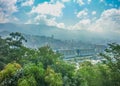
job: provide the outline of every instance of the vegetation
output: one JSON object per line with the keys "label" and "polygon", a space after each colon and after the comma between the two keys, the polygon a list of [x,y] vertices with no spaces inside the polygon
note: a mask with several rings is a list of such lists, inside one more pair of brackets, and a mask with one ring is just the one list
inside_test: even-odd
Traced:
{"label": "vegetation", "polygon": [[4,39],[0,37],[0,86],[120,86],[120,45],[118,44],[112,43],[114,44],[109,44],[109,48],[107,49],[106,49],[105,53],[100,54],[100,56],[104,59],[103,62],[95,64],[93,64],[90,62],[85,61],[85,62],[80,63],[78,68],[75,67],[77,66],[73,63],[68,63],[62,60],[60,54],[53,52],[51,48],[49,46],[45,46],[37,49],[32,49],[28,48],[23,45],[23,42],[26,42],[26,40],[20,33],[16,32],[17,33],[11,33],[10,36]]}

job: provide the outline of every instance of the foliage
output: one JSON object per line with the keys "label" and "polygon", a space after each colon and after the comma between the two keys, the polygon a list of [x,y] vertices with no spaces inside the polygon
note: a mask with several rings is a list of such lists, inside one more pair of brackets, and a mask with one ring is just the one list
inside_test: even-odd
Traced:
{"label": "foliage", "polygon": [[105,53],[100,54],[104,59],[105,57],[105,62],[104,63],[109,66],[109,67],[111,70],[111,74],[110,74],[112,78],[112,79],[111,83],[112,81],[111,86],[119,86],[120,84],[120,45],[115,43],[111,43],[113,44],[109,44],[109,46],[105,51]]}
{"label": "foliage", "polygon": [[42,63],[34,64],[36,63],[29,63],[25,65],[24,66],[22,70],[23,70],[23,76],[18,80],[18,84],[21,86],[24,84],[27,86],[27,85],[32,86],[42,86],[40,85],[44,86],[45,82],[44,81],[44,75],[45,69],[44,71]]}
{"label": "foliage", "polygon": [[10,36],[5,39],[6,43],[7,46],[8,44],[9,48],[8,47],[9,51],[7,55],[9,55],[7,57],[9,58],[7,58],[9,62],[15,61],[19,63],[20,63],[20,60],[24,57],[26,48],[23,46],[23,42],[27,42],[27,40],[23,37],[21,33],[17,32],[13,32],[9,34]]}
{"label": "foliage", "polygon": [[26,75],[30,74],[31,76],[31,74],[37,77],[42,77],[44,75],[44,71],[42,63],[37,64],[37,65],[33,63],[29,63],[25,65],[23,69]]}
{"label": "foliage", "polygon": [[100,80],[99,81],[100,77],[100,74],[98,70],[96,70],[98,69],[94,67],[96,66],[94,66],[89,62],[84,62],[83,64],[82,62],[80,69],[77,71],[81,77],[82,77],[83,81],[81,84],[84,86],[102,86]]}
{"label": "foliage", "polygon": [[7,61],[6,56],[8,53],[8,45],[7,47],[5,39],[2,39],[0,36],[0,70],[3,69],[6,63],[6,59]]}
{"label": "foliage", "polygon": [[63,78],[63,86],[69,85],[73,84],[74,81],[73,78],[75,70],[75,65],[71,63],[71,64],[61,60],[58,61],[57,60],[55,64],[51,66],[55,71],[55,72],[60,73],[61,73],[61,74]]}
{"label": "foliage", "polygon": [[48,67],[46,71],[45,78],[46,83],[47,82],[49,86],[62,86],[63,82],[62,81],[62,77],[60,73],[55,73],[54,70],[49,67]]}
{"label": "foliage", "polygon": [[10,37],[9,35],[8,37],[4,39],[0,37],[0,58],[2,62],[0,62],[2,65],[1,64],[0,68],[3,68],[5,64],[9,63],[10,62],[16,61],[16,62],[20,63],[21,59],[24,58],[26,51],[27,48],[23,46],[24,45],[22,43],[27,40],[21,35],[22,34],[17,32],[13,33],[14,32],[10,33]]}
{"label": "foliage", "polygon": [[9,34],[10,36],[6,38],[7,44],[8,44],[10,48],[18,48],[22,46],[22,44],[25,40],[26,43],[28,41],[23,37],[21,33],[17,32],[13,32]]}
{"label": "foliage", "polygon": [[111,44],[109,44],[109,46],[104,53],[100,54],[105,60],[104,59],[103,63],[93,64],[92,63],[87,61],[79,63],[79,68],[76,68],[76,64],[73,64],[75,63],[65,61],[60,58],[60,54],[57,53],[52,51],[52,49],[48,46],[41,47],[37,49],[33,49],[25,47],[23,44],[26,41],[22,34],[17,32],[15,33],[11,33],[10,36],[4,39],[0,37],[0,86],[120,86],[120,45],[115,43]]}
{"label": "foliage", "polygon": [[9,64],[5,66],[5,68],[1,71],[0,72],[0,85],[5,86],[3,85],[8,85],[6,86],[14,84],[14,80],[16,79],[13,79],[14,76],[19,69],[21,69],[21,66],[19,64],[15,63],[9,63]]}
{"label": "foliage", "polygon": [[111,73],[111,69],[105,64],[99,64],[97,67],[99,70],[102,84],[102,86],[112,86],[112,81],[111,78],[112,80]]}
{"label": "foliage", "polygon": [[34,77],[32,76],[27,76],[29,77],[24,77],[19,79],[18,82],[18,86],[37,86],[37,83]]}
{"label": "foliage", "polygon": [[[75,71],[75,65],[71,63],[72,64],[62,61],[56,61],[55,65],[52,66],[56,72],[61,73],[62,73],[62,77],[63,76],[67,75],[69,77],[73,75]],[[71,71],[71,69],[72,69],[72,70]]]}
{"label": "foliage", "polygon": [[45,46],[38,49],[38,57],[39,55],[38,59],[39,57],[38,61],[41,61],[43,64],[45,69],[46,67],[47,69],[47,66],[55,64],[55,63],[59,58],[59,54],[57,54],[54,52],[52,50],[49,46]]}

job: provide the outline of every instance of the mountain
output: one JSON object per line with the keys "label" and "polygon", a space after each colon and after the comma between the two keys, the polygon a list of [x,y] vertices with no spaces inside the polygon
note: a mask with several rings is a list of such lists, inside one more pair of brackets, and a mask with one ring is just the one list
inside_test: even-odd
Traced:
{"label": "mountain", "polygon": [[[61,49],[96,49],[94,48],[101,46],[99,47],[107,47],[103,45],[99,45],[99,46],[94,44],[84,42],[80,41],[70,40],[62,40],[54,38],[54,35],[50,36],[46,36],[32,35],[22,33],[22,34],[25,38],[26,40],[27,38],[27,43],[24,43],[25,46],[32,48],[37,48],[42,46],[49,45],[52,49],[56,50]],[[2,31],[1,33],[0,31],[0,36],[2,36],[4,38],[10,34],[10,32],[6,31]]]}
{"label": "mountain", "polygon": [[[68,30],[62,29],[55,27],[51,26],[41,25],[27,24],[18,24],[6,23],[2,23],[4,24],[0,24],[0,31],[4,31],[15,32],[19,32],[27,34],[35,35],[44,36],[49,36],[53,35],[57,38],[62,39],[66,39],[71,38],[69,36],[71,35]],[[67,36],[64,36],[65,35]]]}
{"label": "mountain", "polygon": [[100,44],[105,44],[111,42],[120,42],[120,40],[118,40],[118,36],[119,35],[115,34],[111,36],[106,35],[102,34],[102,35],[97,33],[89,32],[91,31],[79,30],[70,30],[58,28],[54,26],[41,25],[29,24],[19,24],[5,23],[1,23],[0,26],[0,32],[4,31],[13,32],[20,32],[26,34],[41,36],[45,36],[49,37],[53,35],[54,35],[54,38],[62,40],[69,40],[82,41],[87,43]]}

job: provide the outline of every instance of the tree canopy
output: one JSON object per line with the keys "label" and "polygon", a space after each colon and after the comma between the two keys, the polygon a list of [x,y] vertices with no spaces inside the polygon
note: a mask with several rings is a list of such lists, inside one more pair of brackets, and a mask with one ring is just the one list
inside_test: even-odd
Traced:
{"label": "tree canopy", "polygon": [[49,46],[44,46],[37,49],[33,49],[25,47],[23,43],[27,40],[22,36],[22,34],[17,32],[15,33],[11,33],[10,36],[4,39],[1,36],[0,39],[0,86],[120,86],[120,45],[115,43],[111,44],[109,44],[109,46],[105,51],[104,53],[100,54],[103,60],[101,63],[94,64],[90,63],[92,62],[86,61],[79,63],[79,67],[77,69],[75,63],[64,61],[58,53],[53,51]]}

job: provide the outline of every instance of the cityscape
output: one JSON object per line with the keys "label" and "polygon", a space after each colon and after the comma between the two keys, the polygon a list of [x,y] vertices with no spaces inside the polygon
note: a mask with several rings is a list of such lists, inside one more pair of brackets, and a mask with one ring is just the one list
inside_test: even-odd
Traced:
{"label": "cityscape", "polygon": [[0,86],[120,86],[120,0],[0,0]]}

